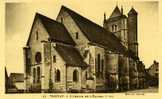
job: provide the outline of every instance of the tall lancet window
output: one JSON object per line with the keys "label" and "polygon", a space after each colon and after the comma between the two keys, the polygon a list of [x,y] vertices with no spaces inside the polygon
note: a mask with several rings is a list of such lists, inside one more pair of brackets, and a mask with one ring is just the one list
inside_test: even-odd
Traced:
{"label": "tall lancet window", "polygon": [[100,73],[101,66],[100,65],[100,54],[98,54],[97,57],[97,68],[98,66],[97,70],[98,68],[97,73],[97,77],[99,77]]}
{"label": "tall lancet window", "polygon": [[60,75],[60,70],[57,70],[55,76],[55,80],[56,82],[60,82],[61,74]]}
{"label": "tall lancet window", "polygon": [[117,32],[118,29],[117,25],[112,25],[112,32]]}
{"label": "tall lancet window", "polygon": [[79,39],[79,35],[77,31],[76,34],[76,39]]}
{"label": "tall lancet window", "polygon": [[104,76],[104,59],[102,59],[101,62],[101,67],[102,79]]}
{"label": "tall lancet window", "polygon": [[33,83],[36,83],[36,68],[33,68]]}
{"label": "tall lancet window", "polygon": [[79,74],[77,70],[74,70],[73,73],[73,81],[75,82],[79,81]]}
{"label": "tall lancet window", "polygon": [[40,67],[37,67],[37,83],[41,82],[40,81]]}

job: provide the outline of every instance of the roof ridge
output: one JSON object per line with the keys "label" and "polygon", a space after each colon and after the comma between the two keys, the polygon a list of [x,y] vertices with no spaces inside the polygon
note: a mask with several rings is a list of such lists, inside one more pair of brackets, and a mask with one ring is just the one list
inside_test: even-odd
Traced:
{"label": "roof ridge", "polygon": [[[62,7],[70,11],[72,11],[74,13],[80,16],[80,17],[85,18],[87,21],[91,22],[100,28],[101,28],[107,31],[106,29],[102,27],[102,26],[88,19],[89,19],[66,7],[63,4]],[[111,33],[110,31],[108,32],[110,34],[113,34],[113,33]],[[109,32],[110,32],[110,33]],[[117,38],[118,39],[118,38]]]}
{"label": "roof ridge", "polygon": [[91,22],[96,25],[100,27],[102,27],[102,26],[96,23],[89,19],[78,13],[73,10],[70,9],[63,5],[62,6],[63,10],[64,8],[69,11],[76,14],[85,19],[89,21],[90,22]]}
{"label": "roof ridge", "polygon": [[[37,17],[39,18],[49,34],[52,40],[53,38],[54,42],[55,40],[59,42],[62,42],[67,41],[67,43],[75,45],[74,41],[73,41],[68,32],[65,26],[63,26],[65,25],[53,19],[38,13],[36,13]],[[66,38],[63,37],[67,36],[66,37]]]}
{"label": "roof ridge", "polygon": [[98,27],[104,30],[105,31],[107,31],[107,33],[108,33],[113,36],[119,41],[121,40],[114,35],[114,34],[109,31],[108,32],[107,30],[98,24],[94,22],[83,16],[72,10],[63,5],[62,4],[62,8],[67,10],[78,15],[83,18],[90,22],[91,22]]}
{"label": "roof ridge", "polygon": [[128,49],[124,46],[123,45],[120,41],[120,39],[118,38],[112,33],[101,26],[97,24],[85,17],[70,9],[64,6],[63,5],[60,11],[62,10],[68,13],[78,26],[80,29],[82,31],[89,41],[93,42],[106,47],[109,50],[116,52],[123,53],[125,55],[132,56],[130,57],[135,58],[133,55],[132,53],[132,55],[128,53]]}
{"label": "roof ridge", "polygon": [[59,22],[54,19],[48,17],[44,15],[37,12],[36,11],[36,16],[38,16],[40,18],[45,18],[49,20],[57,23],[63,25],[63,24]]}

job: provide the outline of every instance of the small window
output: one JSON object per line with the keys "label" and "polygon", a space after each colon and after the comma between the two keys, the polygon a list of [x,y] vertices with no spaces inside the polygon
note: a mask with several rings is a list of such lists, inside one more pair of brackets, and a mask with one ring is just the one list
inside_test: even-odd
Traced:
{"label": "small window", "polygon": [[60,82],[60,79],[61,75],[59,70],[56,70],[55,79],[56,82]]}
{"label": "small window", "polygon": [[79,39],[79,35],[77,31],[76,34],[76,39]]}
{"label": "small window", "polygon": [[56,56],[54,54],[53,58],[53,62],[56,63]]}
{"label": "small window", "polygon": [[80,79],[79,78],[78,71],[76,70],[74,70],[73,75],[73,81],[76,82]]}
{"label": "small window", "polygon": [[38,31],[36,31],[36,40],[40,39],[39,38],[38,35]]}

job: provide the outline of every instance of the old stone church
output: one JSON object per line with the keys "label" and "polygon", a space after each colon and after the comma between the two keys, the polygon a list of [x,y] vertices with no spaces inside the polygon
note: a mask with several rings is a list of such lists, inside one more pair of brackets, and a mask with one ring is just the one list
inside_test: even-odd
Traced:
{"label": "old stone church", "polygon": [[50,90],[53,92],[71,92],[76,91],[80,92],[85,91],[98,92],[96,91],[104,92],[108,90],[125,90],[139,87],[139,83],[144,84],[144,80],[138,71],[138,63],[140,63],[138,56],[137,26],[137,18],[138,14],[133,7],[129,12],[127,16],[123,14],[123,8],[119,9],[117,5],[110,17],[106,19],[106,14],[104,14],[103,27],[96,24],[83,16],[68,8],[63,5],[55,21],[43,15],[36,13],[35,17],[28,40],[26,46],[22,49],[24,49],[25,83],[26,87],[26,91],[33,91],[47,92]]}

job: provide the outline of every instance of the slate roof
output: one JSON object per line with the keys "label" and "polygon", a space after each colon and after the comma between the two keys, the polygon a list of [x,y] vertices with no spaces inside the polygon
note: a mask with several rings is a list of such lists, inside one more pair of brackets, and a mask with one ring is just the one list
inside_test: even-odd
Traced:
{"label": "slate roof", "polygon": [[59,54],[63,59],[65,61],[66,65],[71,66],[77,66],[86,67],[87,65],[83,60],[83,59],[78,50],[72,46],[60,44],[56,44],[56,47],[54,47]]}
{"label": "slate roof", "polygon": [[24,82],[24,74],[22,73],[11,73],[10,76],[10,80],[14,82]]}
{"label": "slate roof", "polygon": [[56,21],[45,16],[38,13],[36,13],[36,15],[35,19],[38,18],[39,18],[47,31],[49,35],[51,40],[54,41],[61,42],[69,44],[75,45],[75,43],[68,32],[64,25]]}
{"label": "slate roof", "polygon": [[73,19],[84,34],[92,43],[94,43],[104,46],[108,49],[112,51],[120,52],[121,53],[125,53],[123,54],[127,53],[126,50],[126,48],[121,44],[119,39],[113,34],[110,32],[106,30],[102,27],[91,21],[75,12],[69,9],[64,6],[62,6],[61,10],[63,10],[69,13],[70,15]]}

